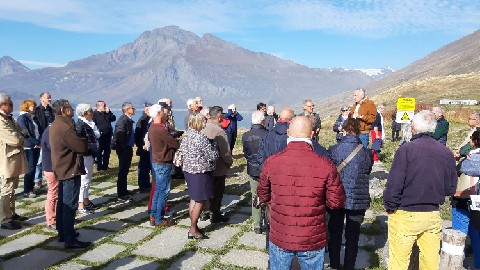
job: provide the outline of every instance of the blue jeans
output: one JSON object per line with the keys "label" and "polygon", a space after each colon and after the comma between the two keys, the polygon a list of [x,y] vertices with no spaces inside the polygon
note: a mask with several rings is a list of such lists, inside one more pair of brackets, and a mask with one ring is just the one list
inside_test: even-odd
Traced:
{"label": "blue jeans", "polygon": [[36,165],[35,175],[34,180],[35,183],[40,182],[42,182],[43,178],[42,173],[42,153],[41,149],[40,149],[38,161]]}
{"label": "blue jeans", "polygon": [[324,261],[325,247],[319,250],[307,251],[291,251],[281,248],[270,242],[269,244],[269,248],[270,270],[278,270],[291,269],[293,259],[296,255],[302,270],[320,270],[324,269]]}
{"label": "blue jeans", "polygon": [[153,171],[156,181],[154,194],[152,200],[152,204],[150,212],[150,216],[154,216],[156,224],[161,223],[165,214],[165,206],[170,190],[172,164],[168,164],[152,163]]}
{"label": "blue jeans", "polygon": [[460,209],[452,206],[452,229],[461,231],[466,234],[470,237],[472,247],[474,255],[474,264],[475,268],[480,269],[480,232],[475,229],[470,221],[470,214],[468,210]]}
{"label": "blue jeans", "polygon": [[80,188],[81,178],[80,176],[76,176],[66,180],[59,180],[58,197],[56,215],[56,226],[58,233],[59,238],[65,238],[65,245],[70,245],[75,243],[76,239],[74,225],[75,218],[76,212],[78,208],[78,201]]}
{"label": "blue jeans", "polygon": [[39,157],[40,152],[40,148],[31,148],[23,150],[25,154],[27,161],[28,167],[28,171],[24,176],[24,193],[33,192],[34,188],[34,180],[36,167]]}
{"label": "blue jeans", "polygon": [[361,141],[364,148],[368,148],[369,142],[369,133],[360,133],[359,137]]}

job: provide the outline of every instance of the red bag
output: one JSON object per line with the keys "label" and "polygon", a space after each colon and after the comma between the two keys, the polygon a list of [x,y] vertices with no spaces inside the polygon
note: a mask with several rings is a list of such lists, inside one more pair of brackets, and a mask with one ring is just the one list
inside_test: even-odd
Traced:
{"label": "red bag", "polygon": [[223,129],[227,129],[230,123],[230,119],[226,118],[224,118],[221,124],[221,125]]}

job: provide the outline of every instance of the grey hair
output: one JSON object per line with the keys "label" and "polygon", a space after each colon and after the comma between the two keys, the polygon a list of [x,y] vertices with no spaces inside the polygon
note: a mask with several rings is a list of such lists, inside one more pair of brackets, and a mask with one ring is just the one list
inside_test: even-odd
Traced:
{"label": "grey hair", "polygon": [[163,107],[161,105],[157,104],[154,104],[148,108],[148,115],[153,119],[154,117],[155,119],[158,114],[158,113],[162,111]]}
{"label": "grey hair", "polygon": [[78,117],[82,117],[86,115],[89,111],[93,111],[91,105],[82,103],[76,106],[76,114]]}
{"label": "grey hair", "polygon": [[48,92],[43,92],[38,96],[41,98],[45,95],[47,94],[50,95],[50,93]]}
{"label": "grey hair", "polygon": [[130,102],[124,102],[122,105],[122,111],[124,114],[127,110],[129,106],[133,106],[134,105]]}
{"label": "grey hair", "polygon": [[196,100],[191,98],[189,99],[188,99],[186,103],[187,103],[187,106],[190,110],[191,105],[193,105],[195,101]]}
{"label": "grey hair", "polygon": [[445,114],[445,109],[442,107],[433,107],[432,110],[432,112],[435,111],[439,112],[442,116],[443,115]]}
{"label": "grey hair", "polygon": [[204,106],[200,112],[200,114],[204,116],[204,117],[208,117],[206,116],[209,115],[210,107],[208,106]]}
{"label": "grey hair", "polygon": [[362,93],[363,96],[367,95],[366,94],[366,93],[365,89],[361,88],[357,88],[354,92],[358,92],[357,91],[361,93]]}
{"label": "grey hair", "polygon": [[303,103],[304,106],[308,105],[306,104],[310,102],[312,103],[314,102],[310,99],[305,99]]}
{"label": "grey hair", "polygon": [[4,93],[0,93],[0,104],[4,104],[8,102],[7,101],[11,100],[11,97],[8,95]]}
{"label": "grey hair", "polygon": [[259,111],[254,111],[256,112],[252,113],[252,124],[261,124],[261,122],[265,120],[265,116],[263,112]]}
{"label": "grey hair", "polygon": [[432,133],[436,130],[437,121],[434,113],[428,110],[423,110],[419,112],[413,117],[412,123],[414,127],[414,130],[418,133],[424,133],[428,132]]}
{"label": "grey hair", "polygon": [[214,106],[212,107],[211,107],[209,111],[209,115],[210,115],[212,119],[216,118],[221,114],[223,113],[223,108],[219,106]]}

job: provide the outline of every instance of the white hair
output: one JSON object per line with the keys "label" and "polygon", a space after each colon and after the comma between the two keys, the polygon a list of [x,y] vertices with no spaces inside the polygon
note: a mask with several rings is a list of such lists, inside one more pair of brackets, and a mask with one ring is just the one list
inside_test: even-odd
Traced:
{"label": "white hair", "polygon": [[414,127],[414,130],[418,133],[434,132],[436,128],[437,121],[434,113],[428,110],[423,110],[419,112],[413,117],[412,123]]}
{"label": "white hair", "polygon": [[158,104],[155,104],[151,106],[148,109],[148,114],[152,119],[156,117],[158,114],[158,113],[162,111],[162,106]]}
{"label": "white hair", "polygon": [[157,103],[163,102],[167,103],[169,99],[167,98],[162,98],[160,99],[159,99]]}
{"label": "white hair", "polygon": [[360,92],[365,98],[366,93],[364,89],[362,88],[358,88],[353,92]]}
{"label": "white hair", "polygon": [[265,117],[263,112],[259,111],[254,111],[256,112],[252,113],[252,124],[261,124],[261,122],[265,120]]}
{"label": "white hair", "polygon": [[191,106],[192,105],[195,103],[195,99],[189,98],[191,99],[188,99],[186,103],[187,103],[187,106],[190,110]]}
{"label": "white hair", "polygon": [[204,106],[200,112],[200,114],[204,116],[204,117],[208,117],[209,116],[209,112],[210,108],[209,106]]}
{"label": "white hair", "polygon": [[236,108],[235,104],[231,104],[228,106],[228,109],[234,110],[232,109]]}
{"label": "white hair", "polygon": [[274,106],[271,106],[271,105],[267,107],[267,114],[268,112],[273,113],[275,110]]}
{"label": "white hair", "polygon": [[7,101],[11,100],[10,96],[4,93],[0,93],[0,105],[7,103]]}
{"label": "white hair", "polygon": [[442,115],[446,114],[445,113],[445,109],[442,107],[433,107],[432,110],[433,112],[436,111]]}
{"label": "white hair", "polygon": [[76,106],[76,115],[79,117],[84,117],[87,113],[89,111],[93,111],[93,110],[91,106],[92,105],[86,104],[81,103]]}

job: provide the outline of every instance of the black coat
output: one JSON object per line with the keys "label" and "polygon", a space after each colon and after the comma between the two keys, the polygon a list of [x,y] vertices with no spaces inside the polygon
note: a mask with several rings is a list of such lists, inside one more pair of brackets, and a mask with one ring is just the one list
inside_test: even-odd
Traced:
{"label": "black coat", "polygon": [[111,144],[112,148],[113,149],[117,150],[119,152],[124,152],[127,148],[127,143],[128,143],[133,131],[133,125],[134,121],[130,118],[127,115],[123,114],[116,123],[115,126],[115,130],[113,135],[113,139]]}
{"label": "black coat", "polygon": [[113,131],[111,123],[115,121],[116,117],[111,111],[107,113],[108,112],[104,112],[94,111],[93,121],[94,121],[97,127],[103,136],[111,136]]}
{"label": "black coat", "polygon": [[99,148],[99,144],[98,140],[95,136],[93,129],[86,123],[84,122],[80,119],[79,118],[75,126],[76,131],[79,136],[87,139],[88,155],[96,156]]}
{"label": "black coat", "polygon": [[145,151],[143,150],[144,142],[144,138],[146,134],[148,131],[150,117],[149,117],[144,111],[142,115],[139,119],[136,124],[135,132],[134,137],[135,135],[135,144],[137,147],[137,155],[140,155],[141,151]]}
{"label": "black coat", "polygon": [[260,164],[257,158],[258,149],[263,138],[268,132],[263,125],[257,124],[251,125],[251,130],[243,134],[242,138],[243,150],[245,157],[247,161],[247,174],[257,181],[260,175],[261,170],[260,168]]}
{"label": "black coat", "polygon": [[40,136],[41,137],[45,129],[54,121],[55,115],[54,115],[52,107],[48,104],[46,108],[44,106],[40,105],[38,106],[37,106],[34,114],[38,123],[38,127]]}

